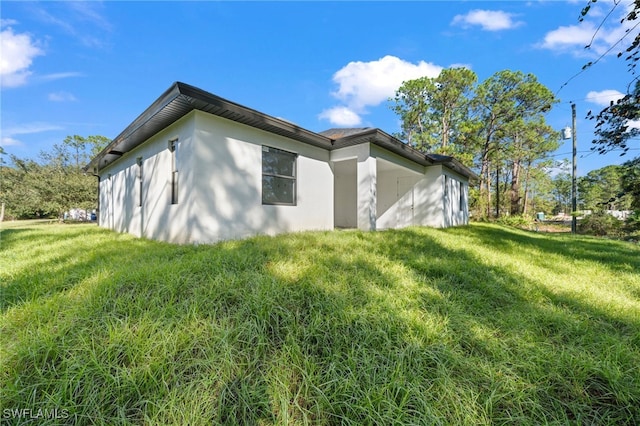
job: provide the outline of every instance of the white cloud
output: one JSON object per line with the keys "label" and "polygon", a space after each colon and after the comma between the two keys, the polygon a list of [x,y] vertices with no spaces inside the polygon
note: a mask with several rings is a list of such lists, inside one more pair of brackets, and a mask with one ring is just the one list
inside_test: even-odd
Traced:
{"label": "white cloud", "polygon": [[38,76],[38,80],[48,82],[67,78],[82,77],[84,76],[84,74],[79,72],[62,72],[58,73],[55,73]]}
{"label": "white cloud", "polygon": [[5,128],[2,129],[2,135],[0,139],[3,146],[11,146],[22,145],[22,142],[14,137],[18,135],[32,134],[58,130],[62,130],[64,128],[58,125],[44,122],[33,122],[21,125]]}
{"label": "white cloud", "polygon": [[640,129],[640,121],[636,120],[632,120],[627,122],[628,129],[626,130],[628,131],[632,129]]}
{"label": "white cloud", "polygon": [[512,29],[517,27],[523,24],[523,22],[514,20],[515,15],[513,14],[498,10],[483,10],[477,9],[471,11],[464,15],[456,15],[452,21],[452,25],[461,25],[465,27],[476,25],[480,26],[484,31],[498,31]]}
{"label": "white cloud", "polygon": [[62,130],[63,127],[54,124],[43,122],[34,122],[25,124],[8,128],[4,130],[5,136],[10,136],[22,134],[30,134],[56,130]]}
{"label": "white cloud", "polygon": [[[598,91],[592,91],[587,94],[586,99],[589,102],[593,103],[602,107],[608,107],[612,102],[614,103],[623,98],[626,95],[614,89],[607,89],[609,90]],[[640,129],[640,120],[628,120],[625,124],[629,130],[634,129]]]}
{"label": "white cloud", "polygon": [[0,19],[0,27],[3,27],[10,26],[18,24],[18,21],[11,19]]}
{"label": "white cloud", "polygon": [[366,107],[378,105],[394,94],[397,89],[405,81],[427,76],[432,77],[438,76],[443,67],[421,61],[417,65],[392,56],[388,55],[376,61],[364,62],[359,61],[351,62],[334,74],[333,81],[339,85],[338,90],[332,94],[344,102],[355,111],[360,111]]}
{"label": "white cloud", "polygon": [[56,8],[54,13],[47,10],[47,5],[40,4],[36,5],[32,5],[31,10],[33,15],[43,22],[60,28],[68,34],[80,41],[85,46],[91,48],[104,48],[107,44],[104,35],[112,31],[112,25],[103,15],[103,11],[104,7],[101,1],[72,1],[70,2],[61,2],[64,9]]}
{"label": "white cloud", "polygon": [[[44,54],[35,41],[31,39],[30,35],[26,33],[15,33],[10,26],[0,32],[0,49],[2,53],[0,60],[0,86],[5,87],[15,87],[23,85],[27,83],[27,79],[31,73],[29,69],[35,57]],[[16,22],[12,21],[3,20],[3,25],[7,22]]]}
{"label": "white cloud", "polygon": [[360,125],[362,121],[361,117],[356,113],[347,107],[345,106],[337,106],[323,111],[319,116],[320,119],[325,119],[338,126],[345,127],[350,127]]}
{"label": "white cloud", "polygon": [[435,77],[440,73],[442,67],[422,61],[416,64],[408,62],[394,56],[388,55],[378,60],[366,62],[358,61],[351,62],[336,72],[333,76],[333,80],[339,87],[332,95],[341,101],[344,105],[331,108],[322,112],[320,118],[327,119],[337,125],[355,125],[361,123],[360,115],[366,113],[366,108],[379,105],[393,95],[404,81],[410,80],[426,76]]}
{"label": "white cloud", "polygon": [[614,103],[625,96],[624,94],[616,90],[608,89],[610,90],[596,91],[591,91],[587,94],[586,99],[587,101],[603,107],[608,107],[613,101]]}
{"label": "white cloud", "polygon": [[[620,20],[629,13],[632,2],[626,7],[615,9],[613,14],[603,21],[602,17],[609,13],[616,6],[611,2],[603,2],[602,6],[593,7],[586,16],[584,21],[575,25],[561,26],[547,33],[537,47],[562,52],[569,52],[576,56],[614,54],[625,50],[639,33],[640,28],[634,28],[635,22],[624,21],[621,25]],[[586,45],[590,47],[585,49]]]}
{"label": "white cloud", "polygon": [[0,146],[6,147],[9,146],[18,146],[23,144],[18,140],[11,137],[2,137],[1,141],[0,142]]}
{"label": "white cloud", "polygon": [[103,15],[104,7],[101,1],[75,1],[73,2],[69,2],[65,5],[70,8],[73,13],[75,13],[79,20],[88,22],[90,25],[99,27],[104,30],[108,31],[112,31],[112,25]]}
{"label": "white cloud", "polygon": [[580,25],[566,26],[562,26],[546,34],[542,43],[541,42],[541,47],[549,49],[561,49],[568,47],[578,46],[583,47],[587,45],[593,36],[595,30],[594,25],[588,22],[585,22]]}
{"label": "white cloud", "polygon": [[60,92],[50,93],[47,98],[51,101],[56,102],[70,102],[77,101],[77,99],[73,94],[63,91],[58,91]]}

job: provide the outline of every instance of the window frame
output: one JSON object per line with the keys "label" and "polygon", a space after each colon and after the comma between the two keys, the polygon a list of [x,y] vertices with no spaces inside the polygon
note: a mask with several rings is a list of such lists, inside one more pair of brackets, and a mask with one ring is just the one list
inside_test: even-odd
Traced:
{"label": "window frame", "polygon": [[177,167],[177,153],[179,145],[178,144],[178,137],[173,139],[169,140],[169,150],[171,154],[170,171],[170,188],[171,196],[170,200],[172,205],[178,204],[179,200],[179,189],[178,185],[179,179],[179,175]]}
{"label": "window frame", "polygon": [[449,197],[449,190],[450,190],[449,186],[450,178],[449,176],[445,174],[444,177],[444,197],[448,199]]}
{"label": "window frame", "polygon": [[138,157],[137,156],[136,161],[138,167],[137,169],[138,191],[138,206],[141,207],[143,203],[143,159],[142,157]]}
{"label": "window frame", "polygon": [[[261,197],[262,201],[262,205],[297,206],[297,183],[298,173],[297,169],[298,161],[298,154],[292,152],[269,146],[263,145],[261,150],[262,152],[261,162],[262,174],[261,180],[262,184],[261,190],[262,192]],[[264,189],[265,181],[265,177],[271,177],[281,179],[286,179],[292,181],[293,188],[292,191],[292,202],[276,202],[265,200],[265,194]],[[290,155],[292,163],[292,176],[284,175],[276,173],[269,173],[264,171],[264,166],[265,154],[270,152],[277,152],[283,154]]]}

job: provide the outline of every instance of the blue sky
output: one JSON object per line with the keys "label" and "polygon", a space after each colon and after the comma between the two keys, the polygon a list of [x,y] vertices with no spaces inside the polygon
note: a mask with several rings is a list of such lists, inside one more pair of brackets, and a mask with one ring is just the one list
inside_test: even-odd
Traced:
{"label": "blue sky", "polygon": [[[562,100],[546,118],[557,130],[571,124],[571,101],[577,106],[578,175],[611,164],[617,164],[640,154],[640,143],[623,158],[617,152],[604,156],[589,152],[594,124],[584,118],[588,110],[598,111],[610,100],[622,96],[631,78],[623,61],[615,57],[616,49],[581,74],[583,64],[596,60],[625,33],[618,20],[631,0],[621,0],[597,34],[590,50],[584,49],[615,2],[600,0],[582,24],[577,20],[586,0],[573,1],[274,2],[49,2],[1,2],[1,144],[8,153],[33,158],[71,134],[116,136],[175,81],[185,82],[230,100],[286,120],[315,132],[334,127],[378,127],[390,133],[398,131],[398,121],[386,100],[405,79],[436,75],[442,68],[464,65],[475,71],[481,81],[504,68],[534,74]],[[571,158],[571,141],[566,141],[554,158]]]}

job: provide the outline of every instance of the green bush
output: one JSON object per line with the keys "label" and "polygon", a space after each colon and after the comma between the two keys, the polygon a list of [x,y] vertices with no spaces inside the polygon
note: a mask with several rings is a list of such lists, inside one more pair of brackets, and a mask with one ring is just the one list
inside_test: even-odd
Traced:
{"label": "green bush", "polygon": [[533,219],[520,215],[515,215],[511,216],[506,216],[500,217],[497,221],[497,223],[507,226],[522,228],[525,227],[530,227],[533,223]]}
{"label": "green bush", "polygon": [[603,211],[599,211],[586,216],[578,222],[578,233],[600,236],[621,236],[623,232],[623,223],[622,221]]}
{"label": "green bush", "polygon": [[624,224],[623,229],[625,233],[625,239],[637,242],[640,238],[640,211],[636,211],[628,217]]}
{"label": "green bush", "polygon": [[632,233],[638,231],[640,231],[640,211],[635,211],[626,219],[624,229],[625,227],[625,231]]}

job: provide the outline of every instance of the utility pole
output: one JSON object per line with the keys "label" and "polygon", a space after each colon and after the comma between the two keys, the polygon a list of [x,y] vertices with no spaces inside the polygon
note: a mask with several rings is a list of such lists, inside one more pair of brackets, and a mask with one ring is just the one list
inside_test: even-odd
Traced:
{"label": "utility pole", "polygon": [[571,230],[572,234],[576,234],[577,222],[576,212],[577,210],[577,184],[576,180],[577,164],[576,160],[577,154],[577,145],[576,122],[576,107],[575,103],[571,103],[572,111],[572,136],[573,150],[572,173],[572,217]]}

